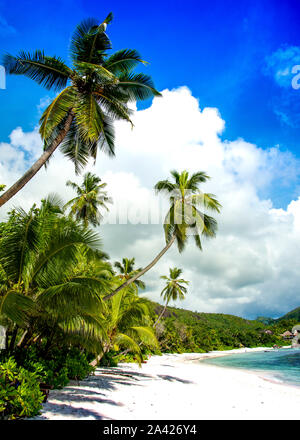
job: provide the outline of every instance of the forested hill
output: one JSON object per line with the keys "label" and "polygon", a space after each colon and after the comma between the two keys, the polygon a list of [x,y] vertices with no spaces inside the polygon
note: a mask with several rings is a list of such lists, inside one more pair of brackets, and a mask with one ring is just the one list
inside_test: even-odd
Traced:
{"label": "forested hill", "polygon": [[[297,320],[289,320],[279,321],[268,325],[263,322],[255,320],[247,320],[240,317],[225,314],[199,313],[173,307],[168,307],[164,316],[158,324],[156,330],[162,352],[194,352],[238,348],[243,346],[247,347],[281,345],[285,345],[289,344],[279,336],[286,330],[290,330]],[[156,303],[150,301],[150,306],[153,318],[161,313],[163,307]]]}
{"label": "forested hill", "polygon": [[300,321],[300,307],[297,308],[289,312],[280,318],[279,319],[278,321],[287,320],[293,319],[298,321],[299,323]]}

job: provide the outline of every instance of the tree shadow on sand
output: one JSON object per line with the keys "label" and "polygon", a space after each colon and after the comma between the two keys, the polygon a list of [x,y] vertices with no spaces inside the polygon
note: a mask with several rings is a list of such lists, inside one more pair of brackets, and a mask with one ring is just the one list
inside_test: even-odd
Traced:
{"label": "tree shadow on sand", "polygon": [[[44,404],[42,414],[34,419],[60,418],[56,416],[63,418],[86,419],[86,418],[100,420],[111,419],[97,410],[102,408],[100,404],[116,406],[123,406],[124,404],[106,397],[105,391],[112,391],[117,389],[119,385],[143,387],[143,381],[154,381],[158,379],[164,380],[170,382],[179,382],[185,384],[193,384],[193,382],[169,375],[152,375],[116,367],[97,368],[95,374],[82,381],[71,381],[69,385],[62,390],[55,390],[51,391],[47,403]],[[89,408],[91,405],[95,405],[95,409]]]}

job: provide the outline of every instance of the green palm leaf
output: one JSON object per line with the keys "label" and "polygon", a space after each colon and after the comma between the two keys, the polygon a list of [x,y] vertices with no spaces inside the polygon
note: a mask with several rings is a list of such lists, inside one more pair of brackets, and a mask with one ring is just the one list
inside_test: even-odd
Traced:
{"label": "green palm leaf", "polygon": [[61,58],[57,57],[51,57],[45,56],[43,51],[38,50],[31,54],[21,51],[17,57],[7,54],[5,55],[2,62],[9,74],[24,75],[42,85],[49,90],[51,89],[58,90],[66,87],[67,82],[72,76],[72,70],[68,68]]}
{"label": "green palm leaf", "polygon": [[121,74],[123,73],[128,74],[140,63],[145,64],[149,64],[142,60],[139,53],[135,50],[128,49],[124,49],[115,53],[105,60],[103,66],[105,67],[115,74]]}
{"label": "green palm leaf", "polygon": [[75,106],[76,100],[76,90],[71,86],[66,88],[60,93],[56,97],[47,108],[44,112],[40,120],[40,134],[43,139],[47,139],[53,131],[66,117],[71,109]]}
{"label": "green palm leaf", "polygon": [[155,89],[154,84],[150,76],[141,73],[135,74],[129,73],[131,74],[123,74],[119,76],[119,84],[124,90],[127,93],[129,100],[133,101],[140,100],[145,100],[153,96],[161,96],[161,94]]}

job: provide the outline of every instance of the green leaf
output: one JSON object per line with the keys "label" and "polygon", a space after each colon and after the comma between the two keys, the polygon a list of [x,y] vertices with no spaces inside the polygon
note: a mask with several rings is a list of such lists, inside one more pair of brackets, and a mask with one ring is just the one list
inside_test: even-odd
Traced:
{"label": "green leaf", "polygon": [[24,75],[42,85],[48,90],[52,89],[57,90],[64,88],[72,75],[72,70],[68,68],[61,58],[57,57],[51,57],[45,56],[43,51],[38,50],[31,54],[21,51],[17,57],[8,54],[4,55],[2,63],[9,74]]}

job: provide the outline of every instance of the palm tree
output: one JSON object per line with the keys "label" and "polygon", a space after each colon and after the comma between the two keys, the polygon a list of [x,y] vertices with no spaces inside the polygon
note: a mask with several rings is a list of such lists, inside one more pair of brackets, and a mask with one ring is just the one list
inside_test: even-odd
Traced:
{"label": "palm tree", "polygon": [[99,317],[105,306],[102,300],[103,292],[109,291],[109,280],[106,274],[100,273],[91,275],[78,272],[78,264],[84,252],[89,252],[89,260],[93,254],[96,260],[99,243],[98,235],[83,225],[59,213],[58,206],[59,201],[55,200],[55,205],[51,204],[51,200],[45,199],[40,208],[34,207],[27,213],[21,209],[12,211],[7,223],[1,224],[0,245],[0,321],[7,321],[10,338],[10,351],[14,349],[17,337],[21,336],[17,344],[22,347],[37,336],[46,337],[49,345],[57,332],[80,336],[82,344],[91,339],[95,342],[97,338],[103,337],[105,330]]}
{"label": "palm tree", "polygon": [[141,73],[135,74],[134,69],[139,63],[146,64],[136,50],[126,49],[121,50],[111,55],[107,53],[112,47],[111,42],[105,31],[112,18],[111,12],[101,24],[96,20],[90,19],[81,22],[77,27],[71,40],[70,51],[72,66],[70,67],[59,57],[45,55],[43,51],[38,50],[32,53],[21,51],[17,56],[5,55],[2,63],[9,74],[24,75],[42,85],[47,89],[59,92],[43,114],[40,121],[40,134],[44,144],[44,152],[40,157],[16,183],[0,196],[0,207],[17,193],[47,162],[59,145],[64,155],[73,161],[77,173],[85,165],[90,157],[96,160],[98,145],[101,150],[110,155],[114,155],[114,136],[113,121],[117,119],[125,120],[132,123],[130,119],[131,112],[128,106],[129,101],[143,100],[153,96],[161,96],[156,90],[150,77]]}
{"label": "palm tree", "polygon": [[166,302],[164,307],[161,313],[156,321],[152,327],[156,327],[156,326],[164,314],[168,305],[170,300],[176,301],[178,299],[183,300],[185,297],[186,292],[187,294],[187,288],[183,285],[190,282],[178,277],[182,274],[182,269],[176,268],[169,268],[170,277],[165,276],[161,276],[161,278],[167,281],[166,285],[162,291],[161,295]]}
{"label": "palm tree", "polygon": [[139,297],[136,292],[129,288],[123,290],[116,295],[107,303],[107,307],[103,313],[103,325],[106,330],[106,337],[102,342],[102,353],[90,364],[95,365],[100,361],[102,357],[112,349],[125,349],[124,353],[131,352],[137,356],[139,363],[143,360],[140,346],[143,344],[149,347],[158,348],[158,343],[152,328],[149,325],[150,321],[149,314],[149,304],[147,300]]}
{"label": "palm tree", "polygon": [[[123,280],[127,280],[131,278],[142,270],[142,268],[134,269],[135,262],[135,258],[130,259],[126,258],[122,258],[122,262],[116,262],[115,261],[114,266],[120,271],[119,278]],[[145,283],[142,281],[137,279],[132,283],[138,288],[145,289]]]}
{"label": "palm tree", "polygon": [[65,206],[71,208],[71,214],[75,216],[76,220],[82,221],[86,227],[90,223],[94,226],[99,225],[101,220],[103,217],[99,210],[99,207],[109,210],[105,203],[112,203],[111,199],[107,196],[107,192],[103,190],[107,184],[105,183],[100,184],[101,179],[92,173],[89,172],[84,175],[83,182],[80,186],[73,182],[67,181],[66,185],[72,187],[77,192],[77,196],[68,202]]}
{"label": "palm tree", "polygon": [[168,195],[170,203],[170,207],[165,219],[164,226],[166,245],[150,264],[122,284],[112,292],[104,297],[105,300],[110,298],[122,289],[128,286],[143,275],[153,267],[172,245],[176,241],[179,252],[183,251],[189,237],[193,236],[197,247],[202,250],[201,236],[208,238],[214,238],[217,230],[217,223],[214,218],[199,210],[199,208],[220,212],[221,206],[213,194],[203,193],[199,188],[199,184],[207,181],[210,177],[205,172],[197,172],[191,175],[186,171],[179,173],[176,171],[171,171],[174,182],[167,180],[160,181],[154,186],[157,193],[163,192]]}

